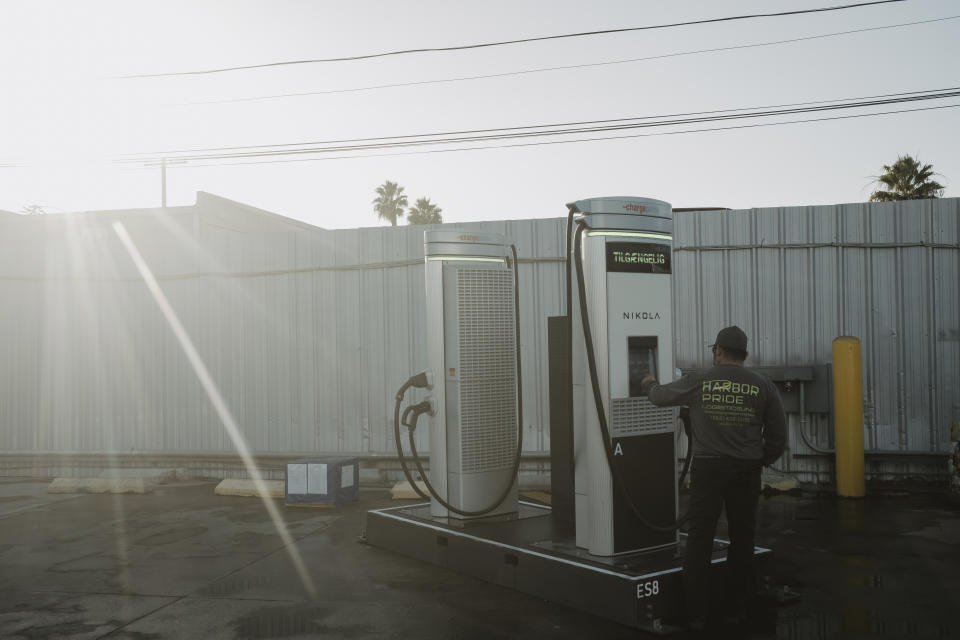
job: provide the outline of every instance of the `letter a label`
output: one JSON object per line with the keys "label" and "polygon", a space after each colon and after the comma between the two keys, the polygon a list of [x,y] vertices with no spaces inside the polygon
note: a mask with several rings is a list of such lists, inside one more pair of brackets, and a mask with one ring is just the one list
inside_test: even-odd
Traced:
{"label": "letter a label", "polygon": [[624,455],[623,452],[622,448],[620,443],[617,443],[615,448],[614,455]]}

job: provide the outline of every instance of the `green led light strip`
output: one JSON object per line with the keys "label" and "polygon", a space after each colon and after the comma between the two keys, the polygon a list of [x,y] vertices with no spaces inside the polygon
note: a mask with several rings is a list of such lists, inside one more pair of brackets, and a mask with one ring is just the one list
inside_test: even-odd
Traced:
{"label": "green led light strip", "polygon": [[672,240],[672,236],[668,234],[645,233],[637,232],[613,231],[591,231],[587,232],[587,236],[605,236],[628,237],[635,237],[665,240]]}
{"label": "green led light strip", "polygon": [[494,262],[503,263],[505,259],[503,258],[468,257],[462,256],[431,256],[426,258],[429,261],[464,261],[487,262]]}

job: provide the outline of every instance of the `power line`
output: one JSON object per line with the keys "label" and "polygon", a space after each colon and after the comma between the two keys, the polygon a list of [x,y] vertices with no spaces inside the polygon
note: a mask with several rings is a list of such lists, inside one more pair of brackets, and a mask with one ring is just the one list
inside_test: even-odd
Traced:
{"label": "power line", "polygon": [[873,0],[875,1],[827,7],[770,13],[760,13],[664,24],[601,30],[500,41],[443,47],[428,47],[342,57],[298,60],[190,71],[124,75],[119,79],[149,78],[208,74],[306,64],[343,62],[430,52],[444,52],[495,47],[533,42],[651,30],[770,17],[783,17],[795,15],[828,12],[892,3],[898,3],[906,0]]}
{"label": "power line", "polygon": [[617,124],[537,131],[510,132],[406,141],[400,141],[280,150],[258,150],[219,154],[192,156],[197,159],[233,158],[311,154],[347,151],[358,151],[459,143],[466,143],[566,135],[576,135],[643,128],[650,128],[754,118],[886,105],[912,101],[960,97],[960,90],[955,92],[926,96],[916,96],[908,98],[871,101],[849,104],[831,105],[719,115],[648,122]]}
{"label": "power line", "polygon": [[727,109],[632,117],[626,118],[591,120],[546,124],[427,133],[361,138],[266,145],[254,145],[157,152],[149,152],[153,155],[258,149],[279,149],[299,146],[397,140],[433,137],[503,132],[578,126],[633,122],[640,120],[661,120],[667,118],[675,118],[721,114],[728,114],[765,109],[783,109],[842,102],[879,100],[905,96],[918,96],[922,94],[929,94],[958,91],[960,87],[945,88],[823,100],[794,103],[786,103]]}
{"label": "power line", "polygon": [[835,32],[780,40],[678,52],[627,59],[538,68],[507,72],[385,84],[341,89],[336,89],[223,99],[185,102],[172,106],[187,106],[221,104],[324,95],[340,94],[427,85],[462,82],[570,70],[616,65],[680,57],[764,47],[801,42],[847,35],[934,23],[957,19],[960,15],[955,15],[934,19]]}
{"label": "power line", "polygon": [[852,119],[947,109],[960,107],[960,103],[946,105],[841,116],[834,116],[768,123],[760,123],[677,131],[621,135],[569,140],[544,141],[501,145],[474,146],[449,149],[438,149],[376,154],[362,154],[343,156],[332,156],[275,160],[262,160],[197,164],[189,164],[188,168],[249,165],[260,164],[275,164],[299,162],[345,160],[378,157],[394,157],[412,155],[421,155],[481,150],[491,150],[603,141],[637,138],[667,136],[758,128]]}
{"label": "power line", "polygon": [[546,124],[427,133],[303,142],[295,143],[283,143],[267,145],[246,145],[223,147],[154,151],[125,154],[123,156],[160,156],[191,153],[253,149],[274,149],[310,145],[366,142],[378,140],[392,140],[451,135],[458,135],[545,128],[658,119],[702,115],[731,113],[763,109],[770,109],[834,103],[848,101],[860,101],[959,90],[959,86],[946,88],[842,98],[794,103],[785,103],[727,109],[677,113],[652,116],[639,116],[627,118],[593,120]]}
{"label": "power line", "polygon": [[458,143],[484,142],[484,141],[585,134],[630,129],[660,127],[805,113],[896,104],[905,102],[960,97],[960,90],[924,95],[846,103],[738,113],[733,113],[687,118],[661,119],[656,121],[617,123],[534,131],[515,131],[507,130],[476,135],[438,136],[429,139],[393,140],[360,144],[335,144],[331,146],[308,146],[292,149],[261,149],[239,150],[226,153],[196,154],[188,156],[174,156],[178,160],[195,160],[313,154],[347,151],[357,151]]}
{"label": "power line", "polygon": [[[889,94],[862,99],[831,100],[774,107],[757,107],[708,112],[627,118],[492,129],[479,129],[462,131],[328,141],[230,147],[160,152],[155,152],[155,157],[168,157],[175,160],[200,160],[309,154],[394,148],[562,135],[585,134],[628,129],[669,126],[857,108],[861,108],[928,100],[960,97],[960,86],[945,89]],[[146,161],[142,153],[140,157],[125,157],[117,161],[127,163],[141,163]]]}

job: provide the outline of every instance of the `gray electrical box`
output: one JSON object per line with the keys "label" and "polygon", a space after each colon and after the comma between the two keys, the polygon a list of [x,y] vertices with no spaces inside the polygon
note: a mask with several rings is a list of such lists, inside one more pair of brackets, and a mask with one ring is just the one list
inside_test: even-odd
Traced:
{"label": "gray electrical box", "polygon": [[303,459],[287,463],[285,475],[285,496],[287,504],[307,505],[311,503],[340,505],[359,500],[359,460],[355,457],[321,457],[323,458]]}

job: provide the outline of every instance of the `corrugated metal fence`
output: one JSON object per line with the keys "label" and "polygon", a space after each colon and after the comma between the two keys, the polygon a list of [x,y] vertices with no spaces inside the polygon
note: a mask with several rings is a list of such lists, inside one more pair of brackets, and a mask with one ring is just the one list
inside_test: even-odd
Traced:
{"label": "corrugated metal fence", "polygon": [[[687,366],[705,366],[706,352],[701,347],[718,327],[736,323],[751,337],[751,365],[791,366],[830,363],[832,338],[845,334],[862,340],[865,423],[868,473],[875,477],[892,478],[946,470],[941,454],[949,449],[949,424],[960,417],[960,199],[931,200],[676,214],[675,241],[678,330],[677,356]],[[828,479],[833,460],[816,452],[803,441],[799,416],[791,416],[789,454],[780,464],[808,479]],[[833,445],[828,415],[812,415],[806,429],[812,446],[825,451]]]}
{"label": "corrugated metal fence", "polygon": [[[50,473],[86,456],[95,462],[166,459],[205,475],[232,475],[232,446],[181,349],[112,229],[113,221],[123,222],[192,338],[254,452],[281,457],[345,452],[389,460],[393,454],[392,417],[395,389],[425,364],[422,226],[326,231],[201,193],[197,205],[158,211],[110,212],[1,220],[0,293],[5,308],[0,318],[0,473]],[[930,474],[921,456],[946,449],[950,419],[960,419],[960,292],[960,200],[677,213],[675,239],[676,351],[681,368],[706,366],[706,346],[718,328],[736,322],[751,336],[752,365],[820,364],[829,362],[831,340],[838,335],[856,335],[863,341],[867,448],[900,453],[869,459],[872,475]],[[524,449],[532,455],[527,469],[536,474],[549,447],[546,317],[563,312],[563,218],[450,225],[444,227],[504,233],[515,241],[521,257],[521,335],[524,364]],[[781,464],[807,480],[828,480],[832,462],[803,443],[797,416],[791,418],[790,453]],[[814,448],[830,448],[829,419],[814,414],[805,429]],[[421,432],[417,447],[428,450],[426,434]]]}

